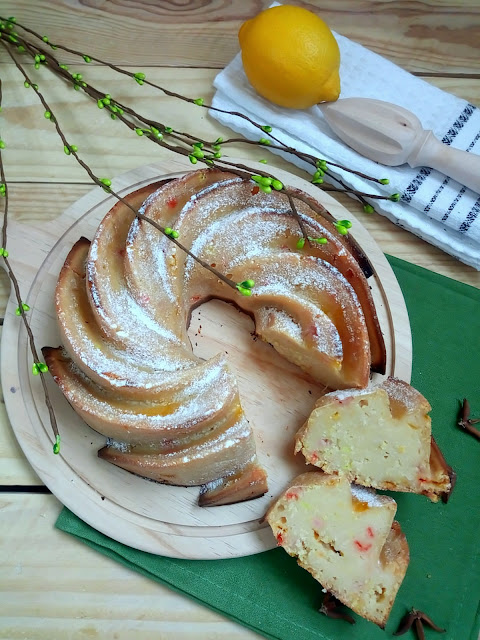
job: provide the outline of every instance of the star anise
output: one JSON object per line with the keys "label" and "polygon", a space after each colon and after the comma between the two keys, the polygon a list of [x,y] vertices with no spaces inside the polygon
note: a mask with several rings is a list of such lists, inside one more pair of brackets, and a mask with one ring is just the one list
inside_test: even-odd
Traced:
{"label": "star anise", "polygon": [[319,610],[320,612],[328,617],[336,619],[341,619],[351,624],[355,624],[355,619],[347,613],[338,609],[342,604],[338,599],[334,597],[331,593],[327,592],[324,597],[322,604]]}
{"label": "star anise", "polygon": [[476,438],[480,440],[480,430],[473,426],[478,423],[480,423],[480,419],[470,418],[470,406],[468,400],[465,398],[462,405],[460,409],[459,416],[457,424],[460,428],[469,433]]}
{"label": "star anise", "polygon": [[414,625],[418,640],[425,640],[424,623],[437,632],[443,633],[447,630],[441,628],[433,622],[429,616],[423,612],[412,608],[412,610],[403,617],[401,621],[398,630],[392,635],[399,636],[404,634]]}

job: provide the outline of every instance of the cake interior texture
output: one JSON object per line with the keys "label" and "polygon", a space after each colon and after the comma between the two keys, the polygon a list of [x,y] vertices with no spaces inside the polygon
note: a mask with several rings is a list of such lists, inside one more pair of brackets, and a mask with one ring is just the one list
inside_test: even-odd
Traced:
{"label": "cake interior texture", "polygon": [[307,462],[321,468],[325,473],[342,475],[350,481],[369,487],[389,490],[423,493],[434,501],[451,489],[451,481],[447,467],[438,459],[438,447],[432,446],[430,410],[430,404],[418,391],[403,381],[393,378],[389,378],[381,384],[371,386],[365,389],[331,392],[320,398],[308,420],[296,436],[295,451],[303,453]]}
{"label": "cake interior texture", "polygon": [[344,478],[328,475],[321,472],[309,472],[297,477],[268,510],[267,519],[278,542],[289,554],[296,557],[299,565],[308,570],[320,584],[355,612],[380,626],[384,626],[408,566],[409,558],[408,545],[398,523],[394,521],[396,503],[392,498],[376,495],[374,491],[351,484]]}

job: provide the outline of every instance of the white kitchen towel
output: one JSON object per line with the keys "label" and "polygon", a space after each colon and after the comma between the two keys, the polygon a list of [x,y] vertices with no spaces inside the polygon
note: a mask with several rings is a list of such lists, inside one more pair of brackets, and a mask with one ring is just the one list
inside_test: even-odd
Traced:
{"label": "white kitchen towel", "polygon": [[[480,196],[437,171],[426,168],[411,169],[407,164],[400,167],[385,167],[365,158],[342,143],[330,129],[317,105],[304,111],[281,108],[260,97],[250,85],[244,73],[240,54],[214,79],[216,91],[212,106],[229,111],[239,111],[258,123],[272,126],[274,135],[286,144],[331,162],[335,162],[378,178],[390,178],[389,186],[376,185],[350,173],[329,169],[353,189],[376,194],[401,193],[401,202],[370,200],[375,209],[395,223],[479,270],[480,266]],[[338,34],[334,34],[340,47],[341,57],[341,98],[354,97],[374,98],[398,104],[415,113],[425,129],[432,129],[437,137],[453,147],[480,154],[480,109],[419,79],[382,57]],[[259,130],[241,118],[210,110],[211,116],[251,140],[260,139]],[[272,150],[302,168],[307,169],[307,165],[294,156]]]}

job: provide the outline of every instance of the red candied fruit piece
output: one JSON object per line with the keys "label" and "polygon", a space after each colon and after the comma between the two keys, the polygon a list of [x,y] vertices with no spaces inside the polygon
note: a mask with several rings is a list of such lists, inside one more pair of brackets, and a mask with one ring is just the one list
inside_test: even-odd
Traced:
{"label": "red candied fruit piece", "polygon": [[360,540],[355,540],[354,543],[356,547],[359,551],[366,552],[372,547],[372,544],[371,543],[365,544],[359,541]]}
{"label": "red candied fruit piece", "polygon": [[313,452],[310,457],[311,462],[314,463],[317,461],[318,461],[318,456],[316,452]]}
{"label": "red candied fruit piece", "polygon": [[170,208],[175,208],[178,203],[177,199],[173,197],[167,201],[167,206]]}
{"label": "red candied fruit piece", "polygon": [[298,500],[299,496],[297,492],[295,491],[290,491],[286,493],[286,499],[289,500],[293,499]]}
{"label": "red candied fruit piece", "polygon": [[367,531],[366,529],[367,535],[368,537],[372,538],[374,537],[374,533],[372,528],[371,527],[367,527]]}
{"label": "red candied fruit piece", "polygon": [[283,537],[282,532],[278,532],[276,536],[277,542],[278,545],[282,545],[284,541]]}
{"label": "red candied fruit piece", "polygon": [[254,188],[253,186],[252,192],[251,190],[252,195],[257,195],[260,190],[261,189],[257,186],[255,186]]}

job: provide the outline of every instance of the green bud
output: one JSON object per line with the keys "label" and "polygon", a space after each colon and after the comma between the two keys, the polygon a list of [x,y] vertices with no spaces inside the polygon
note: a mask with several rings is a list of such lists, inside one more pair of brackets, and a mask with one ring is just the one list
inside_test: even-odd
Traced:
{"label": "green bud", "polygon": [[305,243],[306,241],[304,237],[302,237],[297,241],[296,246],[296,248],[300,250],[305,246]]}
{"label": "green bud", "polygon": [[4,248],[0,248],[0,256],[4,256],[5,249]]}
{"label": "green bud", "polygon": [[44,117],[47,119],[51,119],[52,117],[52,115],[50,111],[45,111],[44,113]]}
{"label": "green bud", "polygon": [[197,164],[198,160],[197,159],[194,155],[190,154],[188,157],[191,163],[193,164]]}
{"label": "green bud", "polygon": [[144,134],[143,130],[140,128],[135,128],[135,133],[139,136],[143,136]]}
{"label": "green bud", "polygon": [[40,61],[40,55],[36,54],[34,58],[34,61],[37,63],[41,62]]}
{"label": "green bud", "polygon": [[204,146],[202,142],[196,142],[191,145],[194,147],[196,147],[202,149]]}
{"label": "green bud", "polygon": [[109,187],[112,185],[111,180],[107,178],[101,178],[100,181],[104,186]]}
{"label": "green bud", "polygon": [[324,170],[327,168],[327,164],[326,160],[322,159],[319,159],[316,161],[316,165],[317,169],[321,169]]}
{"label": "green bud", "polygon": [[271,144],[270,140],[269,140],[265,138],[261,138],[259,141],[260,144],[265,145],[267,146]]}
{"label": "green bud", "polygon": [[30,83],[27,81],[24,82],[24,87],[26,88],[30,88],[31,84],[30,86]]}
{"label": "green bud", "polygon": [[69,147],[65,145],[64,148],[64,152],[66,155],[70,155],[71,153],[71,152]]}
{"label": "green bud", "polygon": [[274,179],[271,184],[274,189],[278,191],[282,190],[284,186],[282,182],[276,179]]}
{"label": "green bud", "polygon": [[154,137],[159,140],[162,140],[163,138],[163,134],[158,131],[157,130],[154,134]]}
{"label": "green bud", "polygon": [[39,69],[40,67],[40,63],[38,62],[36,62],[34,66],[36,68],[34,69]]}
{"label": "green bud", "polygon": [[[30,309],[29,305],[25,303],[22,303],[22,308],[24,312],[29,311]],[[22,315],[22,311],[19,306],[14,313],[18,316],[20,316]]]}
{"label": "green bud", "polygon": [[344,227],[341,225],[336,226],[336,228],[340,235],[346,235],[348,234],[348,230]]}
{"label": "green bud", "polygon": [[262,176],[258,175],[252,175],[251,178],[254,182],[259,183],[261,182]]}
{"label": "green bud", "polygon": [[262,126],[261,129],[265,132],[270,133],[272,131],[272,127],[268,125],[264,125],[266,126]]}
{"label": "green bud", "polygon": [[118,119],[117,118],[117,116],[113,113],[111,113],[110,116],[112,120]]}
{"label": "green bud", "polygon": [[203,106],[204,104],[204,99],[202,98],[198,98],[193,101],[197,106]]}
{"label": "green bud", "polygon": [[265,186],[271,186],[273,181],[273,179],[269,177],[263,176],[262,175],[258,181],[259,184]]}
{"label": "green bud", "polygon": [[252,295],[252,292],[250,288],[245,288],[243,287],[239,284],[237,284],[236,287],[240,294],[247,297]]}
{"label": "green bud", "polygon": [[37,91],[38,89],[38,84],[32,84],[32,87],[35,88],[33,89]]}
{"label": "green bud", "polygon": [[168,134],[172,133],[173,132],[173,128],[171,127],[166,126],[164,129],[164,132]]}
{"label": "green bud", "polygon": [[78,147],[75,145],[70,145],[70,147],[71,151],[76,152],[78,152]]}
{"label": "green bud", "polygon": [[259,161],[260,163],[267,164],[267,160],[265,159],[260,159]]}
{"label": "green bud", "polygon": [[399,201],[401,197],[399,193],[393,193],[389,198],[390,200],[394,202],[398,202]]}
{"label": "green bud", "polygon": [[47,36],[43,36],[42,39],[43,42],[48,43],[49,41],[48,37]]}
{"label": "green bud", "polygon": [[136,78],[135,79],[135,80],[140,86],[144,84],[144,81],[140,79]]}
{"label": "green bud", "polygon": [[204,153],[199,148],[195,147],[192,154],[193,155],[197,158],[201,159],[204,157]]}
{"label": "green bud", "polygon": [[0,140],[0,149],[4,149],[6,146],[5,142],[2,140]]}
{"label": "green bud", "polygon": [[103,109],[104,108],[104,104],[103,104],[102,100],[98,99],[97,101],[97,105],[99,109]]}
{"label": "green bud", "polygon": [[107,106],[110,105],[111,102],[109,98],[106,97],[102,99],[103,104]]}
{"label": "green bud", "polygon": [[44,373],[48,372],[48,367],[45,363],[41,362],[39,363],[37,363],[38,368],[40,372]]}
{"label": "green bud", "polygon": [[180,234],[179,233],[177,230],[172,230],[171,234],[171,238],[172,237],[176,239],[178,238]]}
{"label": "green bud", "polygon": [[255,281],[252,279],[248,279],[238,284],[241,286],[241,287],[249,289],[253,288],[255,285]]}
{"label": "green bud", "polygon": [[312,180],[312,184],[323,184],[324,182],[323,178],[319,178],[321,177]]}
{"label": "green bud", "polygon": [[80,85],[76,84],[75,84],[73,88],[77,91],[80,90]]}
{"label": "green bud", "polygon": [[32,368],[32,372],[35,376],[39,375],[40,371],[37,363],[33,363]]}
{"label": "green bud", "polygon": [[352,226],[352,222],[349,220],[341,220],[337,223],[340,225],[346,228],[346,229],[350,229]]}
{"label": "green bud", "polygon": [[91,63],[92,59],[87,55],[84,55],[83,58],[86,63]]}
{"label": "green bud", "polygon": [[17,50],[22,53],[26,51],[25,47],[22,45],[18,45]]}
{"label": "green bud", "polygon": [[389,180],[388,178],[382,178],[384,179],[380,179],[379,182],[384,185],[388,185],[390,181]]}
{"label": "green bud", "polygon": [[9,23],[11,23],[15,24],[17,21],[16,17],[12,16],[7,19],[8,24]]}
{"label": "green bud", "polygon": [[7,249],[3,249],[3,257],[6,258],[9,256],[9,253]]}
{"label": "green bud", "polygon": [[46,56],[44,54],[40,54],[40,61],[44,61],[46,60]]}
{"label": "green bud", "polygon": [[313,239],[314,242],[318,244],[323,245],[327,244],[328,241],[327,238],[321,237],[322,238],[317,238]]}
{"label": "green bud", "polygon": [[260,185],[260,189],[265,193],[271,193],[272,189],[270,186],[268,186]]}
{"label": "green bud", "polygon": [[58,455],[60,451],[60,437],[58,434],[56,437],[56,440],[53,446],[53,453],[56,455]]}
{"label": "green bud", "polygon": [[324,171],[321,169],[317,169],[313,176],[313,179],[317,179],[324,176]]}
{"label": "green bud", "polygon": [[64,70],[68,70],[69,67],[68,66],[64,64],[60,64],[59,67]]}
{"label": "green bud", "polygon": [[222,156],[223,155],[219,152],[217,152],[214,154],[214,158],[217,159],[221,158]]}
{"label": "green bud", "polygon": [[138,72],[134,74],[134,78],[137,80],[145,80],[146,76],[145,73],[141,72]]}
{"label": "green bud", "polygon": [[370,214],[375,212],[373,211],[375,211],[373,206],[369,204],[365,204],[363,208],[364,212]]}
{"label": "green bud", "polygon": [[223,142],[223,138],[222,137],[218,137],[215,142],[215,145],[219,145]]}

